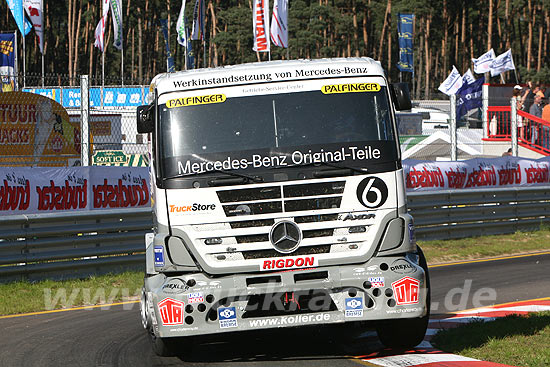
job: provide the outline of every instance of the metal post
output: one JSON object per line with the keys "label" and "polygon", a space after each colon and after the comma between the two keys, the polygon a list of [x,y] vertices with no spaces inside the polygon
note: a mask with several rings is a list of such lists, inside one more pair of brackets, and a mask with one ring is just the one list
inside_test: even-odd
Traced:
{"label": "metal post", "polygon": [[518,133],[517,135],[518,130],[518,126],[517,122],[518,118],[517,113],[517,103],[515,98],[511,98],[510,102],[511,108],[511,129],[512,151],[512,155],[517,157],[518,155]]}
{"label": "metal post", "polygon": [[490,84],[486,83],[482,85],[482,122],[483,134],[483,138],[487,138],[488,136],[488,122],[489,124],[487,117],[488,117],[489,95],[489,85]]}
{"label": "metal post", "polygon": [[26,86],[26,60],[25,62],[26,58],[25,52],[26,54],[25,45],[25,36],[26,35],[22,34],[22,46],[23,58],[22,56],[23,62],[23,88],[27,87]]}
{"label": "metal post", "polygon": [[89,144],[90,140],[89,135],[89,82],[88,75],[82,75],[81,78],[80,88],[81,90],[81,102],[80,106],[81,118],[81,122],[80,126],[81,130],[81,166],[89,166]]}
{"label": "metal post", "polygon": [[450,97],[450,109],[451,113],[450,124],[450,129],[451,153],[451,161],[457,161],[457,134],[456,101],[456,95],[452,94]]}

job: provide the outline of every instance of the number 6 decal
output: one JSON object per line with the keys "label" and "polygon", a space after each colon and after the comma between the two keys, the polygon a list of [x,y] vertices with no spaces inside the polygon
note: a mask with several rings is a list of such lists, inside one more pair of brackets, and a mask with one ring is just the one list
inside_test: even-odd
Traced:
{"label": "number 6 decal", "polygon": [[367,177],[359,183],[357,190],[357,197],[360,203],[364,206],[371,209],[380,207],[386,202],[388,195],[388,189],[384,181],[376,177]]}

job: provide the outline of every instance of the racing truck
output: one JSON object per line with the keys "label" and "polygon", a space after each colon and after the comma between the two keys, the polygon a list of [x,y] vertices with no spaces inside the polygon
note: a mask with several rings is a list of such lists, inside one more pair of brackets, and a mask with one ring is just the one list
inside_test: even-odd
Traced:
{"label": "racing truck", "polygon": [[151,192],[153,205],[153,232],[146,235],[146,269],[140,306],[142,323],[158,356],[187,353],[194,339],[208,335],[227,336],[254,330],[290,328],[336,324],[375,328],[382,343],[388,347],[412,347],[421,342],[426,332],[430,306],[429,276],[425,258],[415,239],[413,218],[408,214],[395,112],[412,108],[407,84],[389,83],[379,62],[366,57],[275,61],[158,74],[151,82],[147,103],[137,109],[137,132],[151,134]]}

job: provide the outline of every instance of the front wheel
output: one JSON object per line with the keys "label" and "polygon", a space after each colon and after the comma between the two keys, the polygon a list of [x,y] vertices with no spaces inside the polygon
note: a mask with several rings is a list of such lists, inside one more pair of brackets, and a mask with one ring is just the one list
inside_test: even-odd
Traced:
{"label": "front wheel", "polygon": [[149,330],[149,334],[153,350],[156,355],[163,357],[168,357],[175,356],[177,353],[176,341],[172,338],[163,338],[156,336],[151,327]]}
{"label": "front wheel", "polygon": [[423,341],[428,325],[431,305],[430,300],[430,283],[427,263],[422,251],[418,246],[419,264],[425,272],[427,293],[426,299],[427,313],[425,316],[418,318],[389,320],[384,321],[377,325],[376,329],[379,339],[386,347],[398,349],[406,349],[415,347]]}

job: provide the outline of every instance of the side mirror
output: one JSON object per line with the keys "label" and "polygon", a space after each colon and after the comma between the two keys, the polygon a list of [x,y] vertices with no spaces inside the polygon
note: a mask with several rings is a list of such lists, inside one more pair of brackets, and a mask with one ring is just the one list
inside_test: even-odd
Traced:
{"label": "side mirror", "polygon": [[409,110],[413,107],[411,102],[410,95],[407,83],[394,83],[390,85],[390,90],[395,106],[398,111]]}
{"label": "side mirror", "polygon": [[143,105],[137,107],[137,129],[138,133],[149,133],[153,132],[153,105]]}

